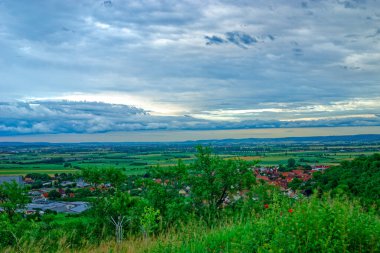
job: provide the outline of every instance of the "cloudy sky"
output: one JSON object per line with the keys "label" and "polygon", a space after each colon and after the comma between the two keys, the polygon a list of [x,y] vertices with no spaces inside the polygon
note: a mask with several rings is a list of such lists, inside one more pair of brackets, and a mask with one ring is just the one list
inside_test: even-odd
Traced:
{"label": "cloudy sky", "polygon": [[31,134],[83,133],[83,134],[147,130],[198,130],[295,127],[380,126],[380,0],[306,0],[302,1],[248,0],[192,0],[184,1],[132,0],[0,0],[0,136],[13,136]]}

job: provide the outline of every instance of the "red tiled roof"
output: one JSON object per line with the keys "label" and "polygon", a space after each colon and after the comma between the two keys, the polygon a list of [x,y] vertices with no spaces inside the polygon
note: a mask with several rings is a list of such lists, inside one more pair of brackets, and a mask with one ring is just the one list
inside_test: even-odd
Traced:
{"label": "red tiled roof", "polygon": [[263,176],[259,175],[255,177],[258,179],[261,179],[265,181],[270,181],[268,177],[267,176]]}
{"label": "red tiled roof", "polygon": [[302,178],[303,181],[307,181],[311,179],[311,176],[309,175],[304,175]]}

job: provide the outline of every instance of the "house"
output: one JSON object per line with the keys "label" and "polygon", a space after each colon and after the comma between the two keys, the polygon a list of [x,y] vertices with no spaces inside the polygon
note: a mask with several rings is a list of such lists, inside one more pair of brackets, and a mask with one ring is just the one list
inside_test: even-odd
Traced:
{"label": "house", "polygon": [[256,178],[257,180],[261,180],[260,179],[268,182],[269,181],[271,180],[266,176],[257,175]]}
{"label": "house", "polygon": [[43,183],[43,187],[48,187],[52,186],[52,182],[45,182],[47,183]]}
{"label": "house", "polygon": [[33,191],[29,191],[28,195],[29,194],[31,196],[41,196],[41,192],[37,190]]}
{"label": "house", "polygon": [[308,174],[304,174],[303,176],[302,174],[301,180],[305,182],[311,179],[312,176]]}
{"label": "house", "polygon": [[24,184],[22,176],[0,176],[0,185],[1,185],[6,182],[8,183],[12,183],[10,182],[15,181],[17,184],[22,185]]}
{"label": "house", "polygon": [[325,165],[324,165],[315,166],[314,170],[306,170],[298,168],[288,172],[279,172],[277,167],[266,167],[254,168],[254,173],[257,181],[263,180],[267,182],[268,184],[277,186],[284,190],[288,189],[288,183],[292,182],[296,178],[305,182],[312,178],[312,174],[318,170],[322,171],[330,167]]}
{"label": "house", "polygon": [[63,187],[67,187],[70,186],[75,185],[75,182],[71,181],[64,181],[59,184]]}
{"label": "house", "polygon": [[302,175],[303,173],[304,175],[304,170],[292,170],[293,173],[298,177]]}
{"label": "house", "polygon": [[25,210],[25,214],[28,215],[35,214],[36,212],[36,210]]}
{"label": "house", "polygon": [[285,179],[278,178],[275,182],[275,185],[278,186],[283,189],[287,189],[288,183],[289,182]]}
{"label": "house", "polygon": [[24,183],[27,184],[32,184],[36,181],[31,178],[27,177],[25,178],[24,179]]}
{"label": "house", "polygon": [[295,177],[286,177],[285,179],[287,182],[288,183],[292,182],[294,178]]}
{"label": "house", "polygon": [[79,188],[84,188],[88,186],[89,186],[91,185],[87,183],[82,179],[78,179],[76,182],[76,186]]}
{"label": "house", "polygon": [[58,191],[62,196],[65,196],[66,194],[65,190],[61,188],[59,188]]}
{"label": "house", "polygon": [[323,165],[316,165],[318,166],[313,166],[315,167],[311,170],[316,171],[323,171],[329,168],[331,166]]}

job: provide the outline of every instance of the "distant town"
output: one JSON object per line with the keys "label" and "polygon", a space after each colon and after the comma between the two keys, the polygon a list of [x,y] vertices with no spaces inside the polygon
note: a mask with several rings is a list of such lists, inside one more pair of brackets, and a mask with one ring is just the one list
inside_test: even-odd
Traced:
{"label": "distant town", "polygon": [[[25,176],[0,176],[0,185],[6,182],[10,183],[14,182],[27,188],[31,202],[27,204],[24,210],[19,210],[19,212],[23,212],[27,215],[36,214],[53,213],[78,214],[87,210],[92,207],[89,202],[83,201],[81,199],[92,196],[96,196],[98,191],[106,191],[114,187],[108,182],[102,182],[96,185],[86,182],[77,174],[68,174],[64,173],[51,176],[46,174],[32,173]],[[256,178],[257,182],[264,182],[278,187],[292,198],[297,195],[292,189],[291,184],[297,183],[301,184],[311,179],[314,173],[318,172],[322,173],[331,166],[323,165],[319,165],[308,169],[299,166],[298,168],[287,171],[281,171],[281,167],[266,167],[260,166],[251,168]],[[179,195],[188,196],[190,189],[189,185],[179,191]],[[168,184],[168,180],[163,180],[159,178],[151,178],[156,184]],[[143,189],[134,185],[133,180],[129,192],[138,192]],[[232,200],[230,195],[224,201],[226,205]],[[239,196],[232,196],[235,200]],[[244,195],[244,190],[239,195]],[[147,174],[142,177],[150,177]]]}

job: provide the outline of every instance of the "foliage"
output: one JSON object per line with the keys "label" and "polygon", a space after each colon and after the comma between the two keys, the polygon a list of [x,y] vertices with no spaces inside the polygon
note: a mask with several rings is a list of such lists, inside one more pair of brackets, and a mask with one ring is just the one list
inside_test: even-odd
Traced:
{"label": "foliage", "polygon": [[243,190],[249,190],[255,183],[255,178],[250,167],[254,165],[254,163],[249,163],[245,161],[237,159],[224,160],[217,156],[211,156],[211,150],[207,148],[198,147],[198,152],[196,161],[190,168],[192,174],[187,178],[187,182],[191,187],[191,194],[195,204],[197,206],[207,203],[211,212],[213,213],[219,209],[220,209],[227,196],[237,194]]}
{"label": "foliage", "polygon": [[83,168],[81,172],[81,176],[88,182],[93,184],[96,186],[102,183],[109,183],[115,186],[116,187],[120,186],[126,179],[126,177],[123,172],[119,169],[111,168]]}
{"label": "foliage", "polygon": [[287,162],[287,167],[290,168],[294,168],[296,164],[296,162],[294,158],[289,158]]}
{"label": "foliage", "polygon": [[0,208],[2,208],[6,213],[11,221],[14,221],[15,216],[17,215],[16,210],[19,209],[24,208],[26,204],[30,201],[26,194],[25,188],[19,185],[14,181],[10,183],[6,182],[5,182],[1,185],[0,186]]}
{"label": "foliage", "polygon": [[61,198],[61,193],[60,193],[56,190],[51,190],[48,194],[48,198],[52,200],[58,199]]}
{"label": "foliage", "polygon": [[327,170],[323,173],[315,173],[312,180],[302,188],[305,189],[311,189],[318,190],[325,192],[331,192],[332,196],[346,195],[352,198],[358,197],[364,206],[368,208],[374,207],[379,211],[380,203],[380,154],[375,154],[368,157],[364,156],[357,158],[350,162],[344,162],[339,166],[333,167]]}
{"label": "foliage", "polygon": [[144,237],[147,237],[157,229],[159,225],[158,225],[160,213],[160,211],[155,209],[151,207],[146,207],[145,206],[144,211],[140,219],[141,228],[143,233]]}
{"label": "foliage", "polygon": [[[43,215],[36,214],[23,218],[15,210],[26,204],[24,190],[16,185],[5,184],[0,187],[0,196],[1,204],[11,202],[13,206],[13,217],[6,212],[0,215],[0,251],[11,252],[19,251],[32,252],[78,251],[89,252],[127,252],[133,250],[137,252],[380,252],[380,221],[375,209],[367,208],[376,203],[378,186],[379,156],[362,157],[320,174],[308,185],[295,181],[290,186],[294,188],[307,187],[320,190],[314,196],[307,198],[300,196],[289,198],[277,188],[264,184],[256,184],[251,167],[257,162],[249,162],[237,159],[225,159],[211,154],[210,149],[199,147],[194,163],[186,164],[180,160],[177,165],[169,169],[157,167],[146,176],[126,178],[120,169],[83,169],[81,176],[93,184],[90,189],[75,189],[76,196],[84,196],[91,201],[91,209],[79,215],[69,215],[48,213]],[[123,216],[126,222],[122,224],[122,229],[127,233],[120,233],[125,242],[117,246],[112,242],[115,232],[115,227],[109,220],[118,220]],[[358,183],[363,189],[357,189],[351,183]],[[357,182],[349,180],[354,176],[358,177]],[[346,195],[355,200],[342,197]],[[132,197],[129,191],[135,191]],[[360,197],[360,202],[354,199]]]}
{"label": "foliage", "polygon": [[25,175],[26,178],[30,178],[34,180],[47,181],[48,181],[52,178],[47,174],[43,173],[30,173]]}
{"label": "foliage", "polygon": [[303,183],[303,181],[302,180],[298,178],[294,178],[291,182],[288,183],[288,187],[293,190],[296,190],[300,188]]}
{"label": "foliage", "polygon": [[211,225],[214,220],[227,213],[226,208],[233,207],[238,208],[238,206],[230,205],[225,208],[226,202],[230,202],[230,199],[240,195],[242,191],[250,189],[255,183],[255,178],[252,172],[251,167],[257,162],[249,162],[237,159],[232,159],[226,160],[219,157],[211,155],[211,150],[208,148],[198,147],[198,152],[194,164],[186,165],[179,161],[178,165],[170,170],[163,170],[158,167],[152,176],[157,180],[146,179],[142,181],[145,189],[144,196],[154,208],[159,209],[163,219],[164,226],[179,222],[187,222],[188,218],[192,215],[198,216],[207,222]]}
{"label": "foliage", "polygon": [[208,230],[199,225],[186,227],[188,228],[180,234],[171,233],[171,238],[157,244],[151,251],[156,252],[380,252],[380,220],[378,216],[363,211],[358,203],[345,200],[325,198],[321,199],[314,197],[310,199],[305,199],[292,203],[286,200],[275,201],[267,206],[269,208],[262,207],[262,212],[254,214],[248,221],[241,222],[237,221],[224,222],[214,229]]}

